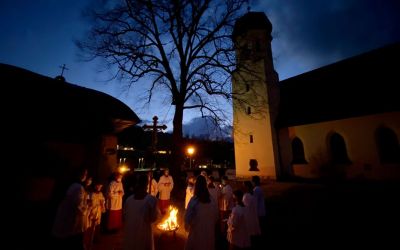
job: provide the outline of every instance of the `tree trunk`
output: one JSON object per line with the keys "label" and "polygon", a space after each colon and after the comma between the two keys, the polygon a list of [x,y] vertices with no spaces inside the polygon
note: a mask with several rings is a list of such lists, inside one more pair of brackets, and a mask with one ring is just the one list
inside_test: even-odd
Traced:
{"label": "tree trunk", "polygon": [[174,162],[173,161],[174,165],[170,167],[177,169],[181,169],[180,168],[181,161],[174,161],[176,160],[180,160],[182,157],[182,152],[183,154],[182,148],[183,126],[182,127],[183,117],[183,104],[181,103],[177,103],[175,107],[175,112],[173,122],[173,137],[172,154]]}
{"label": "tree trunk", "polygon": [[184,152],[182,148],[182,139],[183,131],[182,127],[183,117],[183,103],[176,103],[174,116],[173,123],[173,142],[171,155],[170,162],[170,171],[175,183],[179,185],[181,181],[180,181],[185,174],[181,170],[181,168],[183,161]]}

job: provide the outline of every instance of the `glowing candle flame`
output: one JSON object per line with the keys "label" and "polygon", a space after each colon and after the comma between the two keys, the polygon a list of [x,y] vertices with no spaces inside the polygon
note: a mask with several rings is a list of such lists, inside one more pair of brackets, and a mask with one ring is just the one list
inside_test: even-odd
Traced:
{"label": "glowing candle flame", "polygon": [[122,174],[130,170],[127,166],[123,165],[119,167],[118,171]]}

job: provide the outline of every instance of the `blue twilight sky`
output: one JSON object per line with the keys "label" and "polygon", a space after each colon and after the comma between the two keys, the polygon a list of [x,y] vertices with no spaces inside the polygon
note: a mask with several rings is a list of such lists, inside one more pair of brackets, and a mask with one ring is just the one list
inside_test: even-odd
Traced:
{"label": "blue twilight sky", "polygon": [[[306,72],[311,70],[400,40],[400,0],[260,0],[251,2],[251,11],[265,11],[273,26],[273,40],[272,45],[275,67],[281,80]],[[68,82],[105,92],[121,100],[133,109],[143,121],[148,121],[156,114],[162,123],[166,123],[172,129],[171,123],[174,109],[170,104],[170,99],[160,95],[157,102],[147,106],[138,100],[138,96],[143,96],[143,91],[139,88],[126,91],[122,84],[110,79],[111,72],[100,72],[101,62],[83,62],[78,59],[78,52],[73,43],[74,39],[82,38],[89,25],[82,19],[82,11],[87,5],[90,0],[0,0],[0,63],[15,65],[49,77],[54,77],[61,72],[60,65],[66,64],[68,70],[64,74]],[[188,123],[199,114],[186,112],[183,122]],[[227,112],[231,112],[231,108],[227,107]]]}

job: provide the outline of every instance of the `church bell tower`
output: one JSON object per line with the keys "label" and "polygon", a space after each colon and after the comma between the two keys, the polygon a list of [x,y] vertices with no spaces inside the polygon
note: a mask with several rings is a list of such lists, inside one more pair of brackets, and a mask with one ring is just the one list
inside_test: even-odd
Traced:
{"label": "church bell tower", "polygon": [[232,77],[233,101],[233,132],[235,152],[236,176],[239,178],[246,178],[257,175],[263,178],[276,179],[279,168],[277,139],[274,125],[278,110],[279,98],[278,76],[274,68],[273,63],[271,45],[271,36],[272,26],[266,15],[262,12],[249,12],[236,21],[232,37],[236,52],[236,69]]}

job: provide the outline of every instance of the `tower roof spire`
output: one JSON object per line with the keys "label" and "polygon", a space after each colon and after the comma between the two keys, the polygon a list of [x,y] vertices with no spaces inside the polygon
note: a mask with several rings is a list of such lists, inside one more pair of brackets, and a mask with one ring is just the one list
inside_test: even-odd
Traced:
{"label": "tower roof spire", "polygon": [[271,33],[272,29],[272,25],[268,18],[267,17],[264,12],[254,12],[250,11],[244,15],[237,20],[235,24],[232,36],[233,40],[234,40],[239,36],[245,34],[247,31],[252,30],[264,30],[269,34]]}

